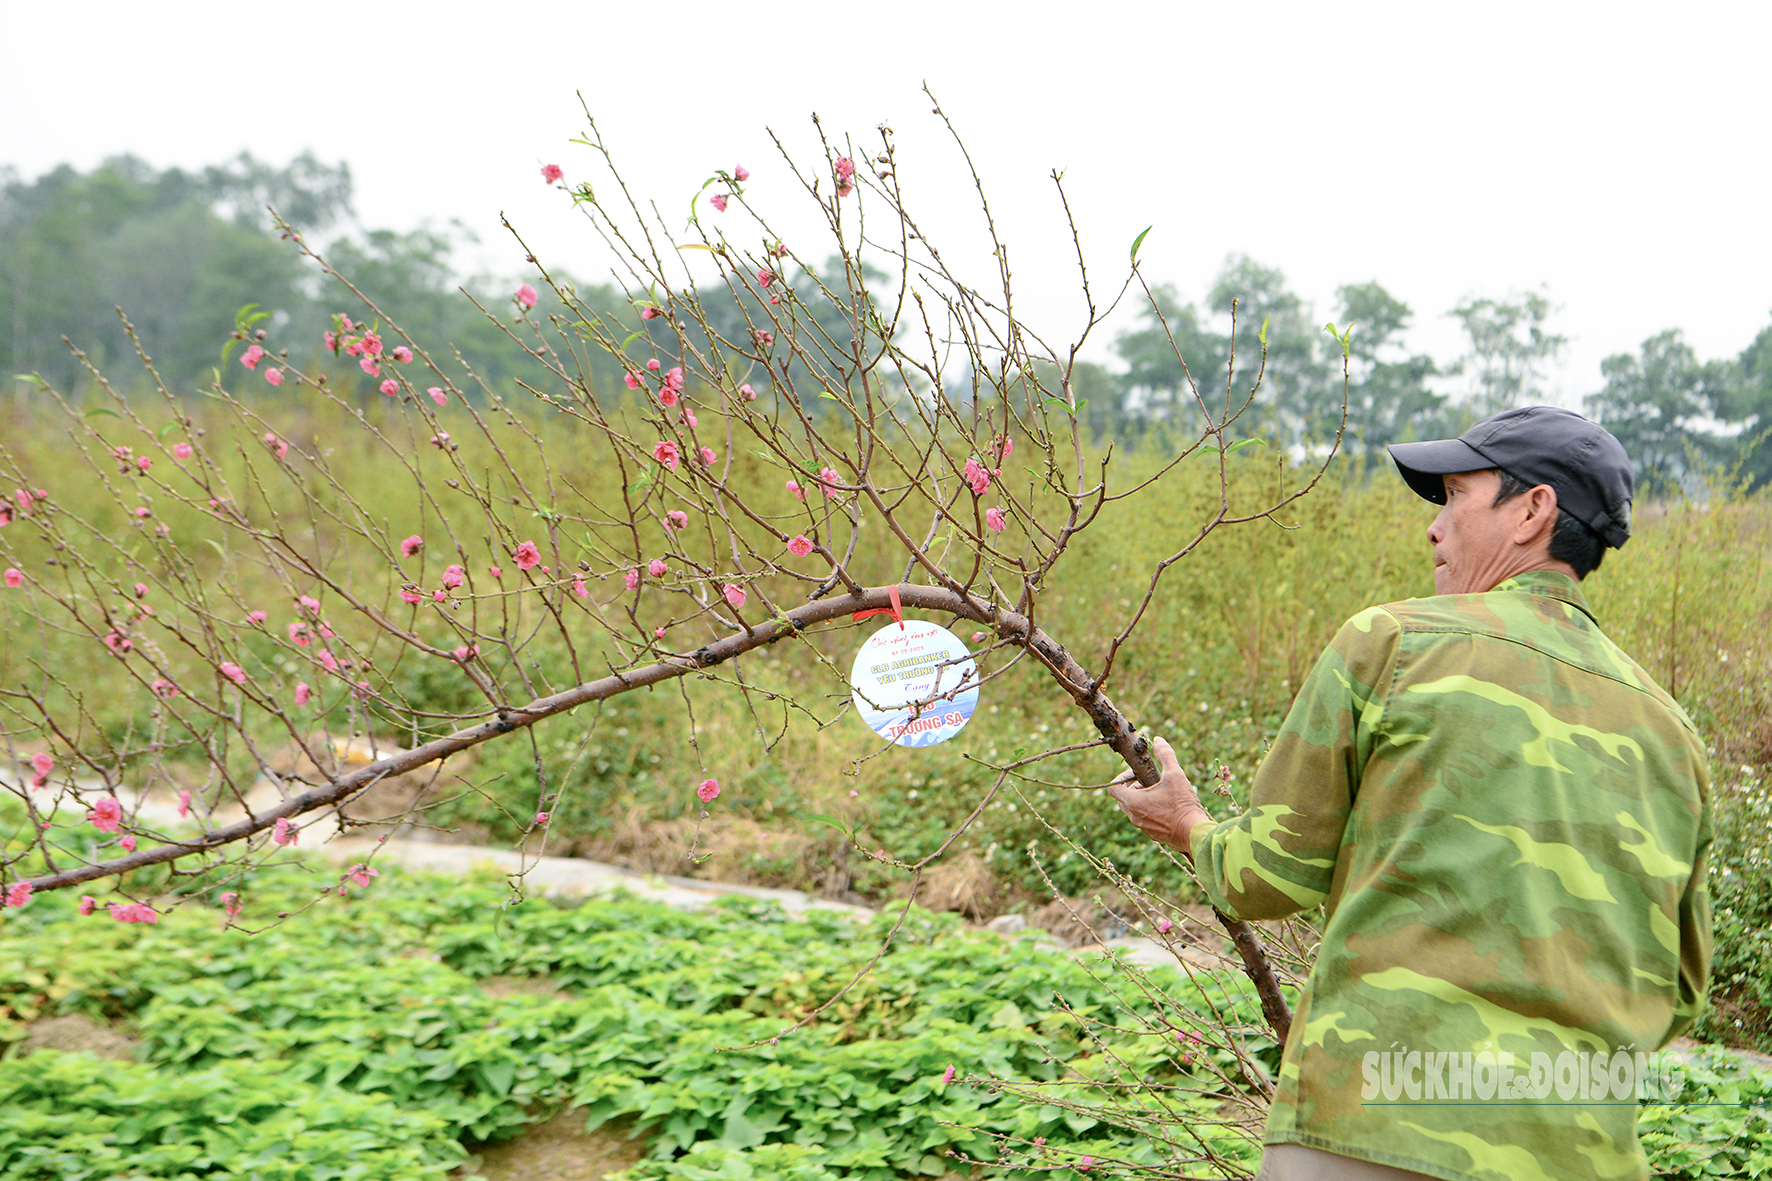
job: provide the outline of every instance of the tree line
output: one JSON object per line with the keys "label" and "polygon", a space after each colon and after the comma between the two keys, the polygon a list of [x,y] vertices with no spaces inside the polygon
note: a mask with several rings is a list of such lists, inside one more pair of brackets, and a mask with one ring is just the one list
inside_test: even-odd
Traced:
{"label": "tree line", "polygon": [[[304,153],[280,169],[245,154],[200,171],[158,170],[131,156],[115,157],[84,173],[65,164],[28,182],[0,170],[0,376],[38,373],[59,389],[78,389],[86,379],[64,336],[100,367],[125,372],[133,350],[113,309],[123,306],[169,389],[207,385],[239,308],[251,302],[270,312],[282,338],[314,341],[314,363],[337,299],[277,236],[267,206],[313,241],[328,238],[328,260],[419,340],[452,344],[481,381],[507,384],[526,369],[524,347],[459,294],[463,286],[494,314],[502,310],[519,279],[489,274],[460,279],[454,253],[467,234],[460,226],[399,232],[357,225],[349,169]],[[1091,437],[1128,444],[1195,426],[1201,398],[1211,407],[1239,401],[1265,358],[1265,372],[1252,426],[1296,450],[1326,447],[1341,420],[1342,348],[1277,269],[1234,255],[1198,303],[1185,299],[1172,284],[1155,285],[1145,311],[1112,342],[1118,368],[1082,361],[1072,378]],[[1555,309],[1543,291],[1467,299],[1450,311],[1464,337],[1460,355],[1441,360],[1409,347],[1414,310],[1375,281],[1340,286],[1330,319],[1350,324],[1345,451],[1374,461],[1387,443],[1452,434],[1495,410],[1545,399],[1545,376],[1567,342],[1549,324]],[[1772,333],[1770,323],[1739,356],[1702,359],[1675,328],[1607,358],[1580,407],[1619,436],[1637,463],[1641,495],[1665,495],[1721,473],[1755,489],[1772,482]],[[840,323],[844,309],[821,306],[819,275],[782,276],[815,330]],[[610,285],[572,285],[579,306],[626,322],[635,316],[630,296]],[[739,330],[746,310],[742,296],[726,308],[709,292],[709,320]],[[619,390],[621,373],[607,360],[596,376],[608,391]],[[565,311],[543,284],[541,315]]]}

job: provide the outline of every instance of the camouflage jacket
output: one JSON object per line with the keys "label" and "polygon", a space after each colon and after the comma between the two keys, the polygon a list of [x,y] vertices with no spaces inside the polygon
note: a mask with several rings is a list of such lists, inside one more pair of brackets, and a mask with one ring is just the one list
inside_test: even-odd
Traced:
{"label": "camouflage jacket", "polygon": [[[1275,918],[1323,904],[1327,912],[1318,957],[1298,1004],[1267,1125],[1267,1143],[1294,1143],[1442,1177],[1627,1179],[1649,1176],[1636,1133],[1636,1099],[1604,1084],[1621,1051],[1655,1051],[1691,1024],[1704,1004],[1712,945],[1705,865],[1712,834],[1707,751],[1683,710],[1635,663],[1601,633],[1572,578],[1536,570],[1481,594],[1427,597],[1367,609],[1346,622],[1309,675],[1253,783],[1250,809],[1232,821],[1197,827],[1191,841],[1199,878],[1216,907],[1245,919]],[[1509,1052],[1516,1075],[1543,1063],[1530,1084],[1496,1075]]]}

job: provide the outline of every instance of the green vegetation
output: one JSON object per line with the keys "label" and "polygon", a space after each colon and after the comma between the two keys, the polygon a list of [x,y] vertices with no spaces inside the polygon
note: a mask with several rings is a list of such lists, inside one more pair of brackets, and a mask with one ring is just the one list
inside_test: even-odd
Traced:
{"label": "green vegetation", "polygon": [[[1175,1087],[1169,1106],[1198,1118],[1189,1152],[1248,1162],[1256,1152],[1245,1130],[1217,1115],[1224,1088],[1205,1063],[1230,1051],[1200,1050],[1198,1062],[1136,1029],[1157,1010],[1132,977],[1105,960],[1077,961],[1041,945],[964,932],[953,920],[917,911],[872,972],[822,1015],[814,1011],[873,957],[891,923],[815,913],[796,921],[748,900],[690,915],[648,903],[600,900],[567,911],[534,902],[514,907],[501,882],[463,882],[389,872],[369,890],[326,899],[318,912],[255,934],[220,929],[221,912],[193,899],[152,928],[77,917],[71,899],[44,898],[0,925],[0,1012],[16,1022],[62,1012],[127,1023],[142,1037],[140,1067],[102,1072],[93,1060],[50,1052],[0,1064],[0,1104],[15,1114],[0,1131],[0,1179],[101,1177],[125,1159],[140,1177],[437,1178],[473,1145],[503,1139],[568,1103],[583,1106],[591,1126],[622,1117],[646,1140],[649,1156],[635,1180],[709,1175],[884,1179],[947,1172],[949,1148],[986,1161],[1013,1147],[1060,1166],[1082,1154],[1154,1162],[1159,1148],[1072,1105],[1112,1058],[1135,1064],[1149,1085]],[[264,873],[245,888],[252,924],[311,901],[330,877],[288,869]],[[1250,1028],[1250,1050],[1277,1063],[1277,1046],[1261,1037],[1254,1002],[1241,990],[1209,997]],[[492,996],[476,984],[492,976],[543,976],[560,994]],[[1056,1084],[1033,1104],[1003,1094],[1000,1083]],[[281,1137],[281,1172],[257,1172]],[[345,1149],[375,1147],[346,1167]]]}
{"label": "green vegetation", "polygon": [[[1260,1117],[1210,1011],[1214,1006],[1269,1068],[1278,1061],[1244,985],[1195,987],[1168,969],[1144,977],[1094,955],[1077,960],[1039,943],[964,931],[953,919],[915,911],[875,969],[831,1007],[817,1011],[877,951],[890,923],[815,912],[800,921],[743,898],[696,914],[615,898],[562,909],[535,900],[518,905],[494,878],[468,882],[390,871],[369,888],[338,894],[334,878],[314,862],[265,871],[240,886],[255,933],[223,928],[221,910],[194,892],[155,927],[78,917],[71,897],[45,897],[0,919],[0,1038],[18,1039],[26,1022],[70,1012],[122,1026],[141,1038],[137,1065],[50,1050],[0,1063],[0,1180],[229,1178],[315,1181],[439,1179],[478,1150],[574,1104],[593,1128],[613,1120],[642,1140],[647,1153],[631,1180],[792,1177],[810,1181],[966,1174],[946,1153],[1039,1166],[1058,1179],[1096,1176],[1125,1164],[1194,1161],[1190,1173],[1247,1174],[1257,1155],[1246,1120]],[[1681,1073],[1697,1106],[1647,1106],[1644,1140],[1659,1171],[1676,1178],[1757,1176],[1772,1160],[1767,1080],[1714,1053]],[[1169,1110],[1163,1120],[1113,1086],[1129,1072]],[[546,987],[497,995],[487,981],[534,977]],[[318,900],[317,910],[278,925],[272,916]],[[1173,1037],[1173,1028],[1204,1032],[1199,1044]]]}

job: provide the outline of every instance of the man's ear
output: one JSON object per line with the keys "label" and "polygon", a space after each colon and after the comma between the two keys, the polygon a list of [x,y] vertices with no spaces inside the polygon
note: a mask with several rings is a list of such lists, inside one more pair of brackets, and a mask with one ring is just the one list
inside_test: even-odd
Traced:
{"label": "man's ear", "polygon": [[1542,484],[1525,491],[1519,498],[1524,504],[1526,512],[1517,525],[1513,539],[1517,545],[1530,546],[1541,542],[1547,546],[1558,517],[1558,504],[1556,492],[1551,486]]}

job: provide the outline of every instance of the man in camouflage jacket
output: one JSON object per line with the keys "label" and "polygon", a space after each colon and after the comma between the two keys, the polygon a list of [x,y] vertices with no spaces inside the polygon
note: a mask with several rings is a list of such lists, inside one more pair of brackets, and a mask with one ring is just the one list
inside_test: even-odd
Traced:
{"label": "man in camouflage jacket", "polygon": [[1683,709],[1599,629],[1578,582],[1629,536],[1629,459],[1610,433],[1565,410],[1531,406],[1484,419],[1459,439],[1392,446],[1401,474],[1420,495],[1444,506],[1430,527],[1436,595],[1368,608],[1346,621],[1307,679],[1252,785],[1249,810],[1222,824],[1208,816],[1166,742],[1155,743],[1164,778],[1150,789],[1117,782],[1113,795],[1142,831],[1190,855],[1211,903],[1235,918],[1271,919],[1324,905],[1323,941],[1291,1026],[1266,1130],[1262,1178],[1503,1178],[1513,1181],[1629,1180],[1650,1175],[1636,1135],[1636,1102],[1656,1051],[1692,1024],[1704,1004],[1712,948],[1705,859],[1712,838],[1707,751]]}

